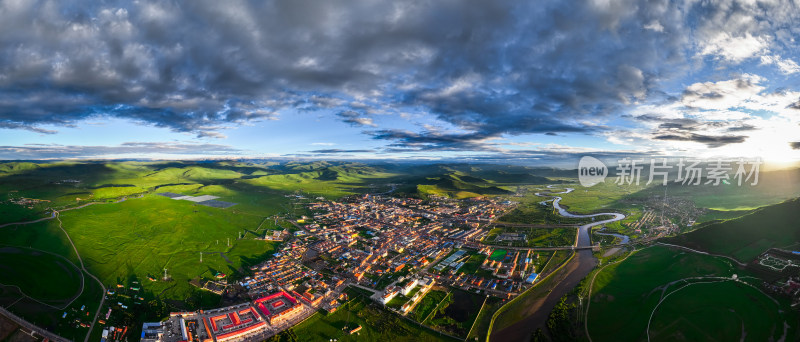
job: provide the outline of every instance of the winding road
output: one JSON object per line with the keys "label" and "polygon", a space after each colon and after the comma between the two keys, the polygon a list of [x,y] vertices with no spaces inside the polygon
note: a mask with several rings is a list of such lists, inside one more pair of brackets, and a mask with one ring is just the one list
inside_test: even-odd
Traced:
{"label": "winding road", "polygon": [[80,255],[71,238],[67,232],[63,227],[60,218],[60,213],[57,211],[55,211],[55,216],[59,223],[59,227],[66,236],[72,247],[77,257],[80,264],[81,268],[84,272],[95,280],[100,286],[102,290],[101,299],[100,303],[97,309],[91,325],[90,326],[85,338],[84,342],[88,342],[90,336],[95,324],[97,321],[105,300],[105,294],[107,290],[101,281],[95,276],[86,269],[83,261]]}
{"label": "winding road", "polygon": [[[30,221],[8,223],[0,225],[0,228],[15,225],[25,225],[55,219],[57,220],[59,229],[64,233],[73,249],[80,264],[81,270],[95,280],[100,286],[102,290],[101,300],[95,315],[87,333],[84,342],[88,342],[94,327],[97,321],[105,300],[105,294],[107,290],[102,282],[94,275],[88,271],[73,241],[68,233],[63,227],[59,216],[61,212],[66,211],[80,209],[96,204],[101,204],[118,203],[126,201],[129,197],[125,197],[113,202],[90,202],[79,206],[58,210],[53,210],[50,216]],[[137,196],[131,198],[140,198],[144,196],[144,193]],[[82,280],[81,289],[81,294],[83,291],[84,285]],[[39,330],[47,332],[46,330],[39,328]]]}

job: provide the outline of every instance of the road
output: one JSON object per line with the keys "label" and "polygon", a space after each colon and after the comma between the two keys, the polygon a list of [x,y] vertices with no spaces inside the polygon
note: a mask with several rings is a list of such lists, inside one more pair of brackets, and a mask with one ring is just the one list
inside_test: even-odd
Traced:
{"label": "road", "polygon": [[[81,296],[84,290],[85,277],[81,270],[72,261],[61,255],[51,252],[29,247],[9,246],[7,247],[0,247],[0,250],[7,248],[15,248],[26,249],[42,253],[49,254],[62,259],[68,264],[72,266],[80,275],[80,284],[79,291],[62,306],[56,306],[49,304],[27,295],[21,287],[13,285],[3,285],[15,288],[21,294],[22,298],[26,298],[30,300],[57,310],[64,310],[68,307]],[[10,308],[11,304],[7,307]]]}
{"label": "road", "polygon": [[0,314],[4,315],[18,324],[22,327],[33,332],[50,340],[58,342],[69,342],[69,340],[54,334],[31,323],[19,317],[0,306]]}
{"label": "road", "polygon": [[[532,302],[526,313],[528,315],[519,321],[504,329],[496,332],[490,332],[490,341],[521,341],[528,340],[534,331],[545,326],[549,314],[559,301],[561,297],[568,293],[595,268],[598,262],[591,250],[591,243],[590,232],[592,227],[618,221],[626,218],[623,214],[611,212],[583,215],[570,213],[560,205],[561,197],[556,196],[553,200],[553,206],[563,217],[580,218],[586,218],[604,216],[612,216],[612,218],[594,222],[579,226],[578,234],[575,245],[576,253],[572,260],[554,275],[555,284],[552,290],[543,297]],[[575,189],[567,188],[563,193],[569,193]],[[550,196],[546,194],[535,193],[539,196]]]}
{"label": "road", "polygon": [[101,311],[105,300],[105,295],[107,290],[101,281],[95,276],[86,269],[83,261],[73,241],[70,236],[67,232],[63,227],[60,218],[60,213],[56,210],[54,214],[59,223],[59,227],[66,236],[74,251],[77,257],[80,264],[81,268],[84,272],[95,280],[100,286],[102,290],[101,299],[100,303],[96,311],[96,313],[90,326],[85,338],[84,342],[88,342],[89,338]]}
{"label": "road", "polygon": [[[91,202],[83,204],[79,206],[58,210],[54,210],[51,214],[51,216],[30,221],[7,223],[0,226],[1,228],[13,225],[22,225],[31,224],[47,220],[57,219],[59,223],[59,227],[66,236],[76,255],[80,264],[82,271],[94,279],[100,286],[102,290],[101,300],[91,325],[84,341],[88,342],[90,336],[97,321],[105,300],[105,294],[107,290],[101,281],[95,276],[87,270],[81,257],[74,243],[69,235],[62,225],[60,218],[60,212],[84,208],[96,204],[120,203],[126,201],[129,197],[123,197],[113,202]],[[144,196],[144,193],[137,196],[131,198],[140,198]]]}

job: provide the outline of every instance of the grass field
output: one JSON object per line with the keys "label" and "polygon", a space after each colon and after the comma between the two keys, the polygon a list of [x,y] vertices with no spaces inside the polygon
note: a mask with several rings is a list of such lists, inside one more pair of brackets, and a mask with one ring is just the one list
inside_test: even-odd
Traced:
{"label": "grass field", "polygon": [[[575,243],[576,233],[577,228],[531,228],[509,227],[498,227],[491,230],[487,237],[481,241],[485,244],[501,246],[534,247],[568,246]],[[502,232],[525,234],[527,238],[523,241],[500,241],[496,239]]]}
{"label": "grass field", "polygon": [[652,341],[674,341],[682,339],[691,341],[710,340],[734,341],[743,338],[750,341],[759,341],[778,340],[784,334],[783,323],[785,317],[780,313],[785,307],[775,303],[756,289],[737,283],[729,282],[699,284],[693,285],[674,293],[660,305],[651,322],[650,335]]}
{"label": "grass field", "polygon": [[486,341],[487,332],[489,328],[493,314],[505,303],[505,301],[495,297],[491,297],[487,302],[482,311],[480,311],[473,324],[472,330],[467,337],[467,340],[474,341]]}
{"label": "grass field", "polygon": [[[340,341],[454,341],[454,340],[411,322],[382,308],[365,297],[354,292],[350,291],[352,299],[347,304],[343,304],[336,312],[326,315],[318,313],[292,329],[293,334],[301,341],[329,341],[333,339]],[[357,335],[351,335],[344,331],[345,328],[352,329],[359,325],[363,328]]]}
{"label": "grass field", "polygon": [[[789,170],[767,171],[760,172],[758,184],[753,186],[747,183],[740,186],[734,181],[729,184],[721,184],[716,186],[712,184],[688,185],[682,185],[678,183],[670,182],[668,188],[668,196],[689,198],[699,207],[713,209],[721,211],[738,210],[751,210],[764,206],[779,203],[785,200],[800,196],[800,170],[796,169]],[[664,188],[659,185],[645,188],[632,196],[642,197],[663,194]]]}
{"label": "grass field", "polygon": [[[250,235],[243,239],[238,238],[245,230],[255,230],[263,218],[251,215],[236,214],[231,211],[198,205],[188,201],[178,201],[155,195],[150,195],[143,198],[131,199],[121,203],[97,205],[63,213],[61,219],[63,226],[72,237],[88,268],[109,287],[133,277],[138,278],[145,290],[163,294],[164,298],[184,300],[195,290],[187,281],[198,276],[211,279],[216,272],[232,274],[241,268],[271,254],[275,248],[275,244],[268,241],[256,240]],[[150,282],[147,277],[161,278],[166,267],[173,280],[169,282],[158,281]],[[204,262],[199,261],[202,252]]]}
{"label": "grass field", "polygon": [[478,315],[486,296],[458,289],[454,289],[451,293],[451,296],[440,305],[432,317],[426,321],[426,324],[433,327],[437,330],[441,330],[455,336],[466,337],[469,331]]}
{"label": "grass field", "polygon": [[487,257],[486,255],[480,254],[472,254],[465,264],[458,271],[468,274],[472,274],[476,272],[480,267]]}
{"label": "grass field", "polygon": [[566,186],[560,186],[549,189],[553,192],[561,192],[564,188],[569,187],[576,189],[569,193],[555,195],[562,197],[560,204],[573,214],[585,214],[598,212],[610,209],[618,209],[627,210],[629,208],[618,203],[618,200],[624,197],[633,195],[645,188],[643,183],[640,185],[618,185],[613,182],[613,179],[607,179],[606,182],[598,184],[589,188],[582,187],[578,184]]}
{"label": "grass field", "polygon": [[731,256],[743,262],[748,262],[764,251],[772,247],[778,247],[791,246],[800,241],[800,231],[796,224],[800,219],[800,199],[794,199],[778,204],[762,208],[744,216],[735,219],[709,224],[694,231],[666,240],[669,242],[713,253]]}
{"label": "grass field", "polygon": [[[0,284],[6,286],[16,286],[27,296],[48,303],[58,304],[79,294],[82,280],[82,272],[68,260],[57,255],[19,247],[0,247]],[[58,286],[53,286],[52,279],[58,279]]]}
{"label": "grass field", "polygon": [[[85,305],[87,310],[93,314],[97,309],[102,292],[98,284],[83,272],[77,273],[67,262],[78,263],[74,253],[69,246],[63,233],[52,220],[38,223],[21,226],[11,226],[0,229],[1,248],[6,251],[13,247],[23,252],[11,256],[3,252],[3,268],[17,273],[3,274],[4,278],[1,282],[8,284],[13,283],[24,287],[23,293],[33,298],[21,297],[18,289],[8,286],[0,288],[0,305],[31,322],[67,338],[75,340],[83,339],[88,329],[75,326],[74,318],[67,320],[61,318],[64,311],[75,312]],[[84,280],[84,291],[70,303],[80,285],[81,273]],[[79,318],[86,322],[93,318],[83,316]],[[48,252],[61,256],[54,256]]]}
{"label": "grass field", "polygon": [[[594,283],[591,304],[588,314],[588,328],[593,341],[640,341],[646,339],[648,319],[653,314],[650,333],[653,340],[667,341],[682,340],[705,340],[709,337],[721,340],[738,340],[743,331],[747,333],[746,340],[761,341],[772,339],[776,340],[783,335],[785,322],[789,328],[786,340],[797,340],[797,313],[789,308],[787,303],[781,301],[777,304],[768,297],[752,287],[731,281],[712,283],[701,283],[716,280],[711,278],[687,279],[694,277],[729,277],[737,273],[740,278],[748,274],[733,267],[730,262],[722,258],[690,253],[663,247],[651,247],[637,252],[621,263],[608,267],[598,274]],[[654,309],[662,296],[677,290],[689,283],[695,283],[668,296],[653,315]],[[761,282],[754,280],[756,286]]]}
{"label": "grass field", "polygon": [[497,261],[502,261],[507,253],[508,252],[504,249],[495,249],[489,257],[490,260]]}
{"label": "grass field", "polygon": [[421,323],[426,320],[447,295],[447,293],[443,291],[439,290],[430,290],[423,298],[415,307],[413,311],[408,315],[416,321]]}

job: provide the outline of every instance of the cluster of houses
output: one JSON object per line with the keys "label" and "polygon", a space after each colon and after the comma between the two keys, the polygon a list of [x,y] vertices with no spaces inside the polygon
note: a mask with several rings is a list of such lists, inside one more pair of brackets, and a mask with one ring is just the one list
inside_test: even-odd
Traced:
{"label": "cluster of houses", "polygon": [[[294,223],[298,229],[276,231],[267,234],[265,239],[283,241],[281,248],[268,260],[251,268],[253,274],[236,283],[252,298],[252,302],[214,310],[174,314],[161,327],[149,326],[145,341],[214,341],[218,342],[255,340],[289,327],[299,318],[319,308],[334,312],[344,296],[342,289],[351,284],[373,289],[375,300],[387,305],[400,294],[405,300],[396,310],[407,314],[437,284],[436,276],[426,270],[457,248],[480,248],[480,241],[487,233],[482,226],[514,205],[510,202],[484,198],[458,201],[446,198],[437,198],[427,201],[370,195],[347,198],[340,202],[322,200],[308,205],[314,217],[304,217]],[[514,259],[497,266],[497,270],[510,268],[509,274],[514,274],[516,266],[508,266],[526,255],[517,255]],[[457,251],[448,260],[448,267],[460,261],[461,251]]]}
{"label": "cluster of houses", "polygon": [[314,312],[303,305],[311,303],[308,299],[296,293],[289,293],[285,291],[278,291],[250,302],[209,310],[201,310],[193,312],[173,312],[166,321],[160,322],[144,323],[141,338],[142,342],[177,342],[182,341],[221,342],[255,340],[262,340],[277,333],[285,326],[308,316]]}

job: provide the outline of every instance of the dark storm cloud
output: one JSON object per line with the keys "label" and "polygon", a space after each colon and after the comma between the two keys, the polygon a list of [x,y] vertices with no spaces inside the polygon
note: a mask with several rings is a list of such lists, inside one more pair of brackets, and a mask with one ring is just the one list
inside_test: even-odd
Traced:
{"label": "dark storm cloud", "polygon": [[[2,2],[0,12],[0,127],[16,127],[37,130],[43,124],[69,125],[90,117],[113,116],[179,131],[214,136],[219,128],[275,117],[280,110],[290,108],[305,110],[330,109],[349,124],[373,126],[370,116],[377,112],[393,114],[408,108],[431,114],[469,134],[437,134],[429,144],[461,148],[471,146],[486,138],[529,133],[587,132],[579,127],[648,98],[649,94],[662,94],[656,83],[683,71],[691,35],[687,20],[732,7],[713,4],[683,5],[667,1],[465,1],[447,0],[427,2],[399,1],[381,2],[344,0],[322,1],[149,1],[93,3],[66,1]],[[383,132],[372,133],[374,137],[402,145],[424,143],[424,139]],[[716,19],[733,16],[729,13],[704,20],[700,33],[728,28]],[[358,103],[373,101],[364,109]]]}
{"label": "dark storm cloud", "polygon": [[379,130],[365,133],[372,135],[373,139],[393,141],[392,142],[386,152],[432,151],[484,150],[491,149],[485,141],[492,136],[480,133],[465,133],[461,134],[449,133],[445,134],[431,131],[418,132],[395,130]]}
{"label": "dark storm cloud", "polygon": [[757,130],[757,127],[747,124],[743,124],[738,126],[733,126],[726,129],[727,132],[741,132],[752,131]]}
{"label": "dark storm cloud", "polygon": [[[539,132],[573,132],[578,120],[605,115],[630,102],[645,98],[653,87],[653,79],[666,76],[683,58],[684,35],[666,33],[683,30],[677,9],[661,3],[626,1],[603,5],[587,3],[576,6],[563,2],[539,3],[496,1],[379,2],[335,1],[193,1],[189,2],[153,1],[94,3],[67,1],[34,1],[1,3],[0,18],[0,126],[36,129],[43,124],[68,125],[95,116],[115,116],[185,132],[209,135],[222,127],[275,117],[277,111],[287,108],[337,108],[345,112],[353,99],[373,98],[388,112],[403,107],[418,108],[479,136]],[[372,125],[365,116],[341,118],[351,124]],[[660,20],[661,32],[642,28]]]}
{"label": "dark storm cloud", "polygon": [[670,141],[691,141],[705,144],[711,148],[720,147],[728,144],[732,144],[744,142],[748,136],[736,135],[710,135],[706,133],[713,130],[720,130],[723,132],[746,132],[755,130],[758,128],[749,124],[743,124],[733,121],[729,122],[717,121],[707,121],[690,118],[663,118],[653,115],[641,115],[634,118],[639,121],[659,124],[652,134],[655,140]]}
{"label": "dark storm cloud", "polygon": [[653,139],[668,141],[688,141],[706,144],[708,146],[713,148],[731,144],[740,143],[745,141],[747,137],[746,136],[732,135],[726,135],[714,136],[692,133],[676,133],[672,134],[666,134],[656,135]]}
{"label": "dark storm cloud", "polygon": [[[404,130],[388,130],[365,131],[365,134],[371,135],[373,139],[390,141],[391,151],[397,152],[408,151],[431,151],[435,150],[442,151],[475,150],[493,150],[492,144],[488,140],[500,137],[501,131],[475,131],[464,133],[445,133],[428,130],[420,132],[415,132]],[[528,133],[541,133],[547,135],[557,135],[553,132],[593,133],[607,130],[607,127],[587,125],[570,125],[554,121],[549,118],[531,118],[527,120],[536,120],[539,124],[529,129]]]}

